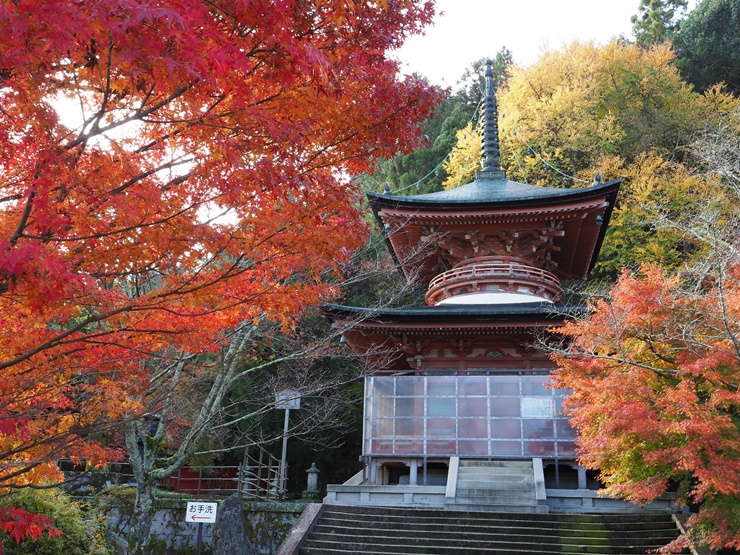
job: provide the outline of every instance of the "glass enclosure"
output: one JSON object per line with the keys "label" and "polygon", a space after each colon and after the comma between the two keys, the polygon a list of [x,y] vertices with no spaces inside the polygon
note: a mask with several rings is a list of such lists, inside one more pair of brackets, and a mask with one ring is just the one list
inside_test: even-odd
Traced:
{"label": "glass enclosure", "polygon": [[575,433],[561,409],[565,391],[547,387],[548,373],[521,372],[503,375],[453,376],[378,376],[365,378],[364,454],[371,456],[438,456],[530,458],[534,457],[575,459]]}

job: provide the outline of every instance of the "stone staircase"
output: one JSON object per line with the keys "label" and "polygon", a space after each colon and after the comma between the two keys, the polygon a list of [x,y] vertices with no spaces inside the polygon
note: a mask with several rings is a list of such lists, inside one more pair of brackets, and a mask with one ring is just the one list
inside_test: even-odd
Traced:
{"label": "stone staircase", "polygon": [[300,549],[300,555],[516,555],[534,554],[549,555],[565,553],[573,555],[642,554],[667,544],[679,534],[669,513],[640,513],[611,515],[455,512],[450,511],[329,505],[325,505],[324,510]]}
{"label": "stone staircase", "polygon": [[532,461],[504,461],[460,460],[454,499],[449,499],[444,507],[449,510],[501,512],[515,512],[519,513],[548,511],[546,501],[538,502],[535,487],[534,469]]}

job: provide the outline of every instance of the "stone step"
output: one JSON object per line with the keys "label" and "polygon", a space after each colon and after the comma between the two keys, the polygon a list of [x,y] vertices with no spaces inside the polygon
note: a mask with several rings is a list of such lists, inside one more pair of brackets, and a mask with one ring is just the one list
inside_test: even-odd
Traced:
{"label": "stone step", "polygon": [[[423,537],[449,539],[451,534],[465,533],[467,538],[483,540],[489,538],[493,539],[510,536],[513,528],[502,525],[487,527],[471,527],[464,524],[442,526],[431,522],[425,525],[416,525],[412,528],[392,528],[367,522],[363,523],[357,520],[353,523],[330,521],[322,518],[321,523],[314,526],[313,532],[317,534],[360,534],[373,535],[381,531],[397,530],[396,534],[404,535],[423,532]],[[544,540],[556,536],[572,538],[584,538],[602,540],[611,536],[608,530],[578,530],[544,529],[536,527],[517,527],[517,535],[533,539],[540,538]]]}
{"label": "stone step", "polygon": [[473,475],[477,474],[494,475],[533,475],[533,467],[525,468],[493,467],[478,466],[474,467],[458,467],[458,475]]}
{"label": "stone step", "polygon": [[507,512],[512,513],[529,513],[544,514],[549,512],[548,506],[532,504],[531,505],[519,504],[514,505],[508,504],[499,504],[482,502],[466,501],[459,502],[449,503],[445,505],[445,510],[452,511],[462,511],[466,512],[473,511],[484,513],[503,513]]}
{"label": "stone step", "polygon": [[[321,523],[314,526],[314,532],[325,534],[338,534],[349,533],[357,536],[372,535],[380,532],[403,531],[394,533],[412,534],[417,533],[430,538],[439,537],[448,538],[463,533],[465,537],[478,539],[504,536],[514,534],[532,539],[534,541],[541,537],[554,537],[569,538],[569,543],[583,542],[585,538],[601,540],[612,538],[626,544],[632,539],[634,531],[617,532],[604,529],[591,529],[545,528],[534,526],[511,526],[504,522],[489,527],[479,526],[470,526],[463,524],[418,523],[404,528],[401,523],[395,526],[389,526],[384,523],[376,523],[360,521],[351,521],[321,518]],[[649,543],[664,545],[676,537],[675,527],[672,529],[640,530],[643,540],[651,539]]]}
{"label": "stone step", "polygon": [[534,476],[513,476],[509,475],[503,476],[494,476],[487,474],[480,474],[476,475],[458,475],[457,485],[464,483],[471,483],[496,484],[504,485],[509,484],[516,486],[522,484],[533,486],[534,482]]}
{"label": "stone step", "polygon": [[537,500],[533,492],[528,494],[522,493],[513,493],[508,491],[504,493],[498,494],[493,493],[487,490],[471,490],[464,492],[459,492],[455,499],[456,503],[465,502],[470,502],[490,504],[498,504],[504,506],[518,505],[522,504],[527,505],[536,504]]}
{"label": "stone step", "polygon": [[489,473],[484,473],[468,474],[458,473],[458,483],[463,482],[475,481],[484,482],[493,482],[504,483],[508,482],[517,483],[521,482],[534,483],[534,478],[533,474],[525,474],[515,475],[509,474],[493,475]]}
{"label": "stone step", "polygon": [[492,461],[485,460],[465,459],[461,459],[459,463],[459,468],[472,468],[477,467],[500,468],[533,468],[533,463],[530,461],[513,461],[491,460]]}
{"label": "stone step", "polygon": [[457,490],[466,489],[502,490],[519,491],[534,491],[534,481],[506,481],[502,482],[494,481],[480,481],[466,480],[462,482],[458,481]]}
{"label": "stone step", "polygon": [[[476,522],[481,523],[504,522],[510,525],[525,524],[529,525],[533,523],[539,526],[571,526],[576,525],[603,529],[607,518],[609,527],[620,526],[650,525],[654,527],[666,526],[672,529],[675,527],[668,514],[660,512],[636,512],[606,515],[584,514],[560,514],[556,513],[544,515],[490,514],[482,514],[471,512],[465,516],[465,523]],[[364,520],[386,520],[408,522],[423,522],[431,519],[435,522],[455,521],[460,523],[461,515],[446,515],[443,511],[436,509],[404,508],[383,508],[363,506],[325,505],[323,515]]]}
{"label": "stone step", "polygon": [[[516,513],[520,507],[523,512],[529,512],[527,508],[538,505],[537,500],[533,497],[529,498],[523,497],[514,498],[483,496],[468,496],[464,497],[457,497],[450,503],[456,505],[477,505],[486,506],[485,512],[512,513]],[[477,511],[479,509],[469,508],[468,511]],[[543,507],[548,507],[543,502]],[[497,511],[492,509],[498,507]]]}
{"label": "stone step", "polygon": [[552,542],[535,544],[527,541],[494,541],[490,542],[470,540],[457,538],[453,541],[445,542],[403,537],[395,538],[384,538],[386,542],[374,542],[372,538],[364,537],[360,540],[355,538],[336,535],[328,538],[314,538],[304,543],[304,547],[311,548],[328,548],[340,546],[344,549],[352,550],[356,553],[364,553],[368,550],[376,552],[406,553],[415,554],[423,553],[428,555],[437,554],[451,554],[466,553],[475,554],[492,551],[503,553],[526,550],[536,553],[543,551],[570,550],[570,549],[585,552],[602,553],[605,545],[597,545],[563,544],[559,542]]}
{"label": "stone step", "polygon": [[[337,546],[325,546],[315,547],[305,546],[300,549],[300,555],[400,555],[406,555],[406,552],[394,551],[376,551],[368,549],[359,552],[354,549],[347,549]],[[476,553],[476,555],[529,555],[534,552],[529,548],[521,550],[511,550],[504,552],[497,550],[482,550]],[[539,555],[561,555],[563,551],[559,549],[556,551],[541,551],[535,552]],[[594,555],[574,551],[569,555]],[[453,552],[449,555],[460,555],[459,550],[458,553]]]}
{"label": "stone step", "polygon": [[528,497],[535,498],[535,491],[533,487],[531,488],[470,488],[462,487],[464,488],[458,488],[456,494],[457,498],[482,496],[493,497],[501,499],[511,498],[509,499],[530,498]]}
{"label": "stone step", "polygon": [[[359,536],[351,530],[326,530],[321,528],[314,531],[312,538],[319,541],[333,541],[344,546],[350,543],[364,543],[370,545],[382,545],[402,543],[412,545],[459,545],[460,539],[445,532],[426,532],[422,538],[402,530],[390,531],[385,535],[369,532]],[[509,533],[497,534],[467,534],[463,540],[466,546],[479,549],[488,546],[516,546],[523,543],[534,543],[540,545],[558,545],[601,546],[608,544],[609,540],[608,536],[598,537],[565,537],[540,533],[526,536],[515,536]]]}
{"label": "stone step", "polygon": [[471,511],[479,506],[464,503],[450,505],[444,510],[422,509],[374,508],[358,506],[325,506],[324,512],[300,551],[302,555],[511,555],[568,553],[574,555],[642,554],[662,547],[675,538],[678,532],[669,515],[649,513],[614,515],[592,515],[542,514],[536,512],[548,508],[539,506],[522,507],[518,513],[507,513],[505,509],[492,505],[481,506],[488,512]]}
{"label": "stone step", "polygon": [[326,539],[311,539],[306,541],[300,552],[304,555],[311,555],[321,553],[343,553],[362,554],[375,553],[387,555],[395,554],[426,555],[462,555],[473,554],[478,555],[519,553],[536,554],[565,553],[589,555],[632,554],[642,553],[659,548],[662,545],[630,544],[615,546],[607,544],[597,545],[588,545],[560,542],[536,543],[521,541],[493,542],[489,543],[472,541],[461,539],[446,544],[427,541],[416,541],[408,544],[404,538],[390,539],[388,543],[375,543],[364,541],[344,541],[340,536]]}
{"label": "stone step", "polygon": [[444,505],[451,510],[472,510],[488,512],[517,512],[540,513],[547,512],[547,508],[539,505],[536,498],[533,465],[531,461],[499,461],[465,460],[460,462],[457,478],[456,496],[454,502]]}
{"label": "stone step", "polygon": [[[431,518],[437,525],[460,524],[462,517],[465,523],[480,525],[497,525],[504,524],[510,527],[525,526],[535,526],[545,528],[576,527],[588,530],[610,529],[615,530],[620,528],[631,529],[636,525],[652,529],[666,529],[675,530],[675,525],[665,513],[626,513],[605,515],[579,514],[520,515],[507,513],[481,513],[471,512],[466,515],[448,515],[438,509],[409,509],[395,508],[391,510],[364,506],[325,505],[322,518],[334,518],[362,522],[382,522],[412,524],[427,523]],[[608,518],[608,528],[605,522],[604,518]]]}

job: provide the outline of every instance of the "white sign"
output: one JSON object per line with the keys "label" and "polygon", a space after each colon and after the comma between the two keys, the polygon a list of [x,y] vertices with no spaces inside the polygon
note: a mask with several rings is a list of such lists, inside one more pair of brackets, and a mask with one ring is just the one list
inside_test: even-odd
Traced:
{"label": "white sign", "polygon": [[521,398],[521,418],[552,418],[554,415],[553,401],[551,397],[543,397],[525,396]]}
{"label": "white sign", "polygon": [[194,502],[187,502],[187,506],[185,520],[186,522],[201,523],[215,523],[216,521],[218,503],[212,502],[192,501]]}
{"label": "white sign", "polygon": [[276,409],[286,409],[295,410],[300,409],[300,392],[293,390],[283,390],[276,393]]}

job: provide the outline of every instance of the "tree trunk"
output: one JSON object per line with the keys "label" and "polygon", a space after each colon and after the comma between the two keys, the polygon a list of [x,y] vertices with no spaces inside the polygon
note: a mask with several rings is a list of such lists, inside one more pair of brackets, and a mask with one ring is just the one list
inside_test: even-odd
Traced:
{"label": "tree trunk", "polygon": [[151,538],[151,529],[156,508],[155,503],[155,494],[156,482],[146,478],[141,481],[137,480],[137,492],[130,528],[128,535],[128,553],[132,555],[146,555]]}

